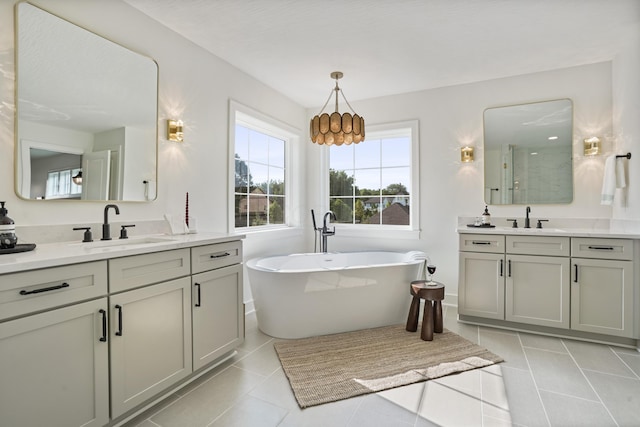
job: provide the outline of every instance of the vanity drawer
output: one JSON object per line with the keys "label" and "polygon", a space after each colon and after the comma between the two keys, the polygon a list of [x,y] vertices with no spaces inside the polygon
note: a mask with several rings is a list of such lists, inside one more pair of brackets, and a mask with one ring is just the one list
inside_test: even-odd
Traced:
{"label": "vanity drawer", "polygon": [[87,263],[77,264],[7,274],[0,276],[0,319],[6,319],[91,299],[99,297],[107,294],[107,260]]}
{"label": "vanity drawer", "polygon": [[633,260],[633,240],[621,239],[591,238],[572,238],[571,247],[571,257],[605,259],[628,260]]}
{"label": "vanity drawer", "polygon": [[148,254],[138,255],[128,257],[116,258],[109,260],[109,289],[111,293],[123,291],[150,284],[162,282],[181,277],[190,275],[190,253],[188,248],[184,249],[156,252]]}
{"label": "vanity drawer", "polygon": [[191,250],[192,275],[198,273],[240,263],[242,262],[242,245],[241,241],[230,242],[194,247]]}
{"label": "vanity drawer", "polygon": [[472,252],[499,253],[504,253],[505,243],[505,235],[478,234],[460,234],[459,241],[459,251]]}
{"label": "vanity drawer", "polygon": [[535,255],[570,257],[570,237],[540,236],[532,236],[508,235],[506,238],[506,252],[512,254]]}

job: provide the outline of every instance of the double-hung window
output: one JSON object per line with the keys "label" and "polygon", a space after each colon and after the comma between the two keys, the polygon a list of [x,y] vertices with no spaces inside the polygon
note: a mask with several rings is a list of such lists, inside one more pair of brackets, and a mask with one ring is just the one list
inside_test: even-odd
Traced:
{"label": "double-hung window", "polygon": [[232,101],[231,106],[232,118],[231,144],[233,156],[233,211],[233,224],[231,228],[247,231],[286,226],[290,221],[288,190],[289,173],[287,163],[289,147],[293,135],[286,125]]}
{"label": "double-hung window", "polygon": [[383,125],[367,126],[366,140],[358,144],[329,147],[329,207],[336,215],[338,223],[383,228],[394,228],[410,230],[418,230],[417,198],[418,188],[418,125],[415,121]]}
{"label": "double-hung window", "polygon": [[73,177],[76,176],[81,169],[79,168],[73,168],[71,169],[57,170],[48,172],[47,176],[45,196],[46,199],[71,198],[80,198],[82,191],[82,187],[73,181]]}

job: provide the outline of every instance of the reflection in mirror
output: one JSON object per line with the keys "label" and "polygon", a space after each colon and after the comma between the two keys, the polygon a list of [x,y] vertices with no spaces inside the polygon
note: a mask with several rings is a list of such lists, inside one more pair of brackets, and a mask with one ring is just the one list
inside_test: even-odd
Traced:
{"label": "reflection in mirror", "polygon": [[484,199],[487,204],[550,204],[571,203],[573,198],[572,146],[573,124],[572,101],[568,99],[486,109],[484,113]]}
{"label": "reflection in mirror", "polygon": [[[17,118],[16,137],[16,192],[20,197],[31,199],[113,200],[142,201],[155,199],[157,175],[157,64],[152,60],[127,49],[30,4],[22,2],[16,5]],[[81,172],[82,180],[71,180]]]}

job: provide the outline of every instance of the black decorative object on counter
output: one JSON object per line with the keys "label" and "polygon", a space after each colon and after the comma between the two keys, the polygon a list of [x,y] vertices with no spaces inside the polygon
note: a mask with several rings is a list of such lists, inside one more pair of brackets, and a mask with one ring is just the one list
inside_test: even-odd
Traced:
{"label": "black decorative object on counter", "polygon": [[7,215],[8,211],[5,207],[5,201],[0,201],[0,249],[7,249],[14,248],[17,243],[17,237],[15,233],[15,222]]}
{"label": "black decorative object on counter", "polygon": [[474,228],[495,228],[495,225],[487,224],[478,224],[480,225],[472,224],[467,224],[467,227]]}
{"label": "black decorative object on counter", "polygon": [[5,254],[10,254],[14,253],[27,252],[35,249],[36,245],[37,244],[30,243],[32,244],[16,244],[14,247],[10,248],[0,248],[0,255]]}

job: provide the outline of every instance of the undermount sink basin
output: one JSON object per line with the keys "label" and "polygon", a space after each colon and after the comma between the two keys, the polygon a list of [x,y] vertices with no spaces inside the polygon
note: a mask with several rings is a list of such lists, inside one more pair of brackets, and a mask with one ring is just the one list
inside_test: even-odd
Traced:
{"label": "undermount sink basin", "polygon": [[554,228],[537,228],[531,227],[533,228],[508,228],[509,232],[518,233],[539,233],[543,232],[550,233],[566,233],[566,230]]}
{"label": "undermount sink basin", "polygon": [[94,242],[78,243],[73,243],[69,246],[82,246],[87,250],[93,250],[124,247],[138,246],[162,243],[167,243],[175,241],[174,239],[163,237],[132,237],[127,239],[120,239],[116,238],[112,240],[95,240]]}

